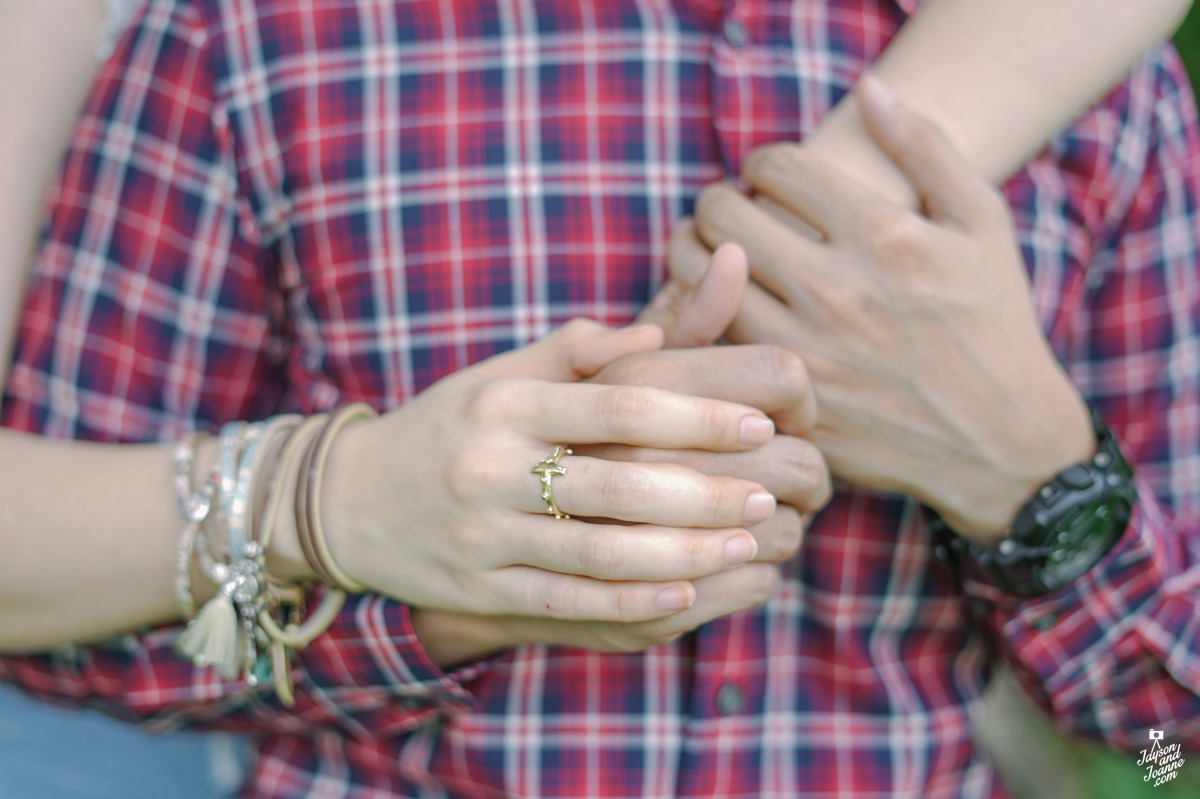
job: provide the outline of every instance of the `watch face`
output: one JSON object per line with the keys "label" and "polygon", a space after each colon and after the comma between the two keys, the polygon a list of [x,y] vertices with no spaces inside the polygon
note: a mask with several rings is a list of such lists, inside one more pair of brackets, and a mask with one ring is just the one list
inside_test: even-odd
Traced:
{"label": "watch face", "polygon": [[990,584],[1011,595],[1022,597],[1039,596],[1065,588],[1094,567],[1123,535],[1138,497],[1131,469],[1110,431],[1093,411],[1097,450],[1089,461],[1068,467],[1040,488],[1019,511],[1005,539],[986,549],[954,534],[936,514],[930,526],[937,542],[934,553],[961,575]]}
{"label": "watch face", "polygon": [[1130,515],[1130,505],[1121,497],[1111,497],[1090,507],[1081,508],[1068,519],[1063,520],[1056,540],[1051,542],[1053,549],[1040,568],[1040,581],[1050,590],[1055,590],[1076,580],[1091,568],[1111,545],[1127,523]]}

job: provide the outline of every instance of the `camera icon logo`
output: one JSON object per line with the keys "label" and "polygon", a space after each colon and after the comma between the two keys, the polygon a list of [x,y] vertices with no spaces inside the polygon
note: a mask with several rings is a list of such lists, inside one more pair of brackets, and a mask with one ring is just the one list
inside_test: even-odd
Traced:
{"label": "camera icon logo", "polygon": [[1149,729],[1149,739],[1152,741],[1159,741],[1163,740],[1164,736],[1164,732],[1160,730]]}

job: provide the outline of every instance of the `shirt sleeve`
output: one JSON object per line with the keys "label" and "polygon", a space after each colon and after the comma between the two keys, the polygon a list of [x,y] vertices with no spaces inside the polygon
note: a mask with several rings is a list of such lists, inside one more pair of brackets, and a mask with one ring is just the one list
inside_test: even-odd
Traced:
{"label": "shirt sleeve", "polygon": [[1133,750],[1146,747],[1150,728],[1164,730],[1166,740],[1200,750],[1200,210],[1200,146],[1191,91],[1172,53],[1165,52],[1139,70],[1129,86],[1127,115],[1119,132],[1109,183],[1121,209],[1090,268],[1069,370],[1083,393],[1111,426],[1135,470],[1140,498],[1126,533],[1104,560],[1067,590],[1029,601],[1015,601],[974,582],[965,587],[1030,693],[1070,729]]}
{"label": "shirt sleeve", "polygon": [[[272,246],[264,237],[239,173],[240,149],[221,95],[221,59],[199,11],[185,3],[155,2],[142,12],[104,69],[79,125],[55,191],[31,282],[3,414],[5,425],[51,436],[113,442],[176,440],[194,429],[214,429],[225,419],[262,418],[273,410],[283,391],[280,364],[290,345],[282,324]],[[42,698],[90,706],[163,729],[183,726],[297,733],[322,725],[356,736],[396,735],[470,703],[464,686],[474,669],[445,674],[430,661],[414,634],[408,607],[377,595],[349,600],[330,631],[300,654],[296,667],[297,706],[287,712],[267,685],[253,692],[240,681],[223,681],[210,669],[198,669],[172,652],[178,628],[163,628],[105,643],[42,655],[0,657],[0,678]]]}

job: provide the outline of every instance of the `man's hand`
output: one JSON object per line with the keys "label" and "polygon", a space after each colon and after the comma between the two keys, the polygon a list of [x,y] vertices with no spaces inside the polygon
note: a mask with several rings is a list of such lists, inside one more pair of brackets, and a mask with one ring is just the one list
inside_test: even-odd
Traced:
{"label": "man's hand", "polygon": [[716,342],[734,320],[748,282],[748,268],[744,251],[732,244],[719,247],[711,253],[697,241],[692,223],[685,219],[673,232],[669,245],[669,261],[695,263],[699,269],[684,272],[672,273],[646,309],[638,316],[638,322],[655,324],[664,331],[664,347],[670,349],[708,346]]}
{"label": "man's hand", "polygon": [[670,450],[609,444],[583,448],[586,453],[609,460],[648,463],[675,463],[712,477],[735,477],[761,485],[780,502],[775,514],[749,529],[758,542],[757,562],[781,562],[791,557],[800,545],[805,520],[827,503],[831,492],[829,470],[821,453],[805,438],[817,421],[816,403],[805,367],[800,357],[776,346],[746,345],[646,352],[621,358],[598,372],[590,382],[662,389],[685,395],[711,398],[753,407],[770,416],[783,434],[776,434],[768,444],[750,451],[734,453]]}
{"label": "man's hand", "polygon": [[[708,248],[736,241],[746,250],[755,284],[749,287],[729,335],[735,340],[776,344],[804,355],[822,410],[812,437],[838,476],[865,486],[908,493],[936,509],[956,531],[986,545],[1001,536],[1019,507],[1043,480],[1092,453],[1094,442],[1085,408],[1046,344],[1030,301],[1029,287],[1003,198],[973,175],[936,129],[894,103],[879,85],[867,80],[858,92],[864,118],[879,145],[909,177],[924,205],[925,217],[907,212],[857,185],[795,145],[772,145],[750,156],[742,177],[761,197],[757,204],[729,186],[710,187],[700,199],[694,228]],[[703,266],[696,257],[670,264],[676,276],[703,274]],[[804,235],[806,226],[817,230],[822,241]]]}

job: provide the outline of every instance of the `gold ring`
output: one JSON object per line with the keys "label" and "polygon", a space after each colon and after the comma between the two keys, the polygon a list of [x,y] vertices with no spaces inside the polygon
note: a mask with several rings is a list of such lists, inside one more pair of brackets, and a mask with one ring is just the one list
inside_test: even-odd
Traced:
{"label": "gold ring", "polygon": [[565,467],[558,463],[558,459],[564,456],[572,455],[573,451],[569,447],[556,446],[553,452],[546,458],[536,463],[532,469],[532,474],[539,475],[542,486],[541,498],[547,506],[547,512],[551,514],[557,519],[570,519],[569,515],[561,512],[555,503],[552,491],[552,480],[554,476],[565,476]]}

